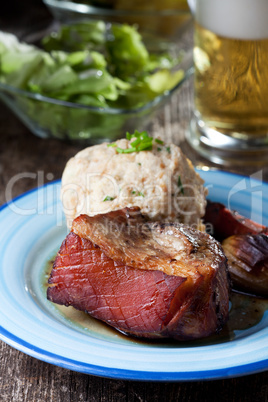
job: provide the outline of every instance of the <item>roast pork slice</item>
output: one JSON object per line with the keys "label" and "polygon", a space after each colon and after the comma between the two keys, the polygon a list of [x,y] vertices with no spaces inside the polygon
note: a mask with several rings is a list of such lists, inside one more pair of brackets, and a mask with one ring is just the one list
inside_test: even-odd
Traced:
{"label": "roast pork slice", "polygon": [[75,219],[71,231],[62,244],[54,263],[49,280],[48,299],[55,303],[75,307],[127,334],[147,338],[173,338],[179,340],[190,340],[204,337],[219,331],[228,318],[229,294],[229,283],[226,258],[219,243],[209,235],[181,224],[148,222],[137,208],[124,208],[124,209],[92,217],[82,215]]}

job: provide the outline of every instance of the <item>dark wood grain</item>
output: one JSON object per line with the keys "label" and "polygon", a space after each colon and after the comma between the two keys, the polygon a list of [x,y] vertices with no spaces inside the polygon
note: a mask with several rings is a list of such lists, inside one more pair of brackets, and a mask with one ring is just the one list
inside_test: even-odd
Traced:
{"label": "dark wood grain", "polygon": [[[244,402],[268,402],[268,372],[260,373],[242,377],[222,380],[191,382],[163,383],[128,381],[101,378],[74,372],[40,361],[21,352],[1,341],[0,346],[0,401],[28,402],[32,401],[39,402],[53,401],[110,402],[176,402],[200,401],[209,402],[213,401]],[[78,151],[81,147],[52,140],[43,140],[31,134],[4,105],[0,104],[0,204],[32,188],[36,187],[37,183],[34,177],[38,172],[42,172],[45,182],[60,178],[64,167],[68,159]],[[181,91],[152,123],[150,130],[175,143],[180,144],[189,157],[197,164],[207,164],[207,162],[196,156],[184,141],[184,132],[189,121],[192,107],[192,83],[188,82]],[[11,32],[21,33],[29,24],[34,24],[39,21],[48,22],[52,18],[40,0],[17,1],[13,0],[6,3],[0,14],[0,27]],[[14,177],[18,178],[14,183],[11,194],[6,193],[7,186]],[[22,172],[28,172],[33,174],[27,178],[21,178],[17,176]],[[267,166],[263,170],[263,175],[267,180]],[[251,173],[255,172],[244,169],[242,173]]]}

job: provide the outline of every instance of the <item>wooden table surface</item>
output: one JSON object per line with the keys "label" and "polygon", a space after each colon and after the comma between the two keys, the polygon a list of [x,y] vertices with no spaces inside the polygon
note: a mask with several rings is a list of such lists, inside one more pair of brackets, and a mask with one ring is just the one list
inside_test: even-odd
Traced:
{"label": "wooden table surface", "polygon": [[[17,350],[0,341],[0,401],[10,402],[30,401],[43,402],[48,401],[131,402],[142,402],[203,401],[268,402],[268,371],[237,378],[209,381],[162,383],[116,380],[96,377],[75,372],[40,361]],[[8,201],[8,196],[5,191],[10,180],[19,173],[23,172],[34,173],[31,177],[17,180],[13,188],[11,198],[37,186],[35,175],[39,171],[44,172],[45,181],[60,178],[67,160],[79,150],[78,146],[63,143],[56,140],[43,140],[33,135],[4,105],[0,104],[0,205]],[[190,80],[157,117],[150,126],[150,132],[156,132],[166,139],[180,145],[186,154],[192,159],[195,164],[211,166],[211,164],[196,155],[184,141],[184,133],[188,125],[192,109],[192,84]],[[0,19],[0,29],[21,34],[25,28],[41,22],[45,23],[51,21],[51,16],[42,3],[36,0],[20,1],[10,0],[1,8]],[[260,173],[260,169],[246,167],[242,169],[228,169],[246,174]],[[264,179],[268,181],[268,166],[264,166],[261,171]],[[225,168],[218,166],[219,170]]]}

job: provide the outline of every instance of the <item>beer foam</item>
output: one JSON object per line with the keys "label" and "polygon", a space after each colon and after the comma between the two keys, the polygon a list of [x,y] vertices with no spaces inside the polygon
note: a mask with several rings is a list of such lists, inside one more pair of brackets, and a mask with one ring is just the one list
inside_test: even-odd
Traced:
{"label": "beer foam", "polygon": [[246,40],[255,40],[268,38],[268,24],[267,20],[268,14],[268,0],[196,0],[196,21],[205,28],[221,36],[230,38]]}

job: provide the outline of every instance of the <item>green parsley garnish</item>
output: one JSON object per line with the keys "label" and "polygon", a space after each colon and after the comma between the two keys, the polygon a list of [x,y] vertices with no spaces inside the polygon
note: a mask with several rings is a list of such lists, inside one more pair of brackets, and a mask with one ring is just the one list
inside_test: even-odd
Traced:
{"label": "green parsley garnish", "polygon": [[152,150],[153,146],[153,141],[161,145],[165,144],[161,140],[157,139],[154,140],[152,136],[151,138],[146,131],[138,132],[140,131],[134,130],[136,131],[132,134],[131,135],[128,131],[126,134],[126,139],[132,142],[130,144],[130,148],[124,149],[116,146],[116,143],[112,143],[107,145],[110,147],[116,147],[117,152],[123,154],[144,151]]}
{"label": "green parsley garnish", "polygon": [[119,153],[131,153],[136,151],[137,150],[133,147],[125,149],[118,147],[117,146],[116,151]]}
{"label": "green parsley garnish", "polygon": [[145,197],[143,193],[141,192],[137,192],[136,190],[132,190],[131,193],[132,194],[134,195],[135,193],[138,197],[139,196]]}
{"label": "green parsley garnish", "polygon": [[179,189],[180,187],[180,192],[183,196],[184,194],[184,189],[181,181],[181,177],[179,175],[178,180],[178,184],[177,182]]}
{"label": "green parsley garnish", "polygon": [[108,201],[113,201],[115,198],[116,197],[106,196],[103,201],[103,202]]}
{"label": "green parsley garnish", "polygon": [[170,147],[168,147],[170,146],[166,147],[166,151],[169,153],[171,153]]}

